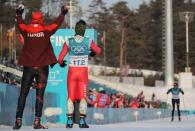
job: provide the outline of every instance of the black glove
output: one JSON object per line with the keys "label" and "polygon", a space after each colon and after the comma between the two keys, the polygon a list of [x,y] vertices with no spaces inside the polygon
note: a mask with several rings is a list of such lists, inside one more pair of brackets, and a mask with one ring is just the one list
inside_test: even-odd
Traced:
{"label": "black glove", "polygon": [[66,15],[68,12],[68,8],[66,6],[62,6],[61,9],[61,13],[62,15]]}
{"label": "black glove", "polygon": [[24,7],[21,3],[16,10],[16,14],[18,15],[22,15],[24,11]]}
{"label": "black glove", "polygon": [[54,63],[49,66],[52,68],[57,64],[55,63]]}
{"label": "black glove", "polygon": [[92,52],[90,52],[89,56],[93,57],[97,55],[96,54],[93,50],[89,50]]}
{"label": "black glove", "polygon": [[67,65],[65,59],[60,65],[60,67],[65,67]]}

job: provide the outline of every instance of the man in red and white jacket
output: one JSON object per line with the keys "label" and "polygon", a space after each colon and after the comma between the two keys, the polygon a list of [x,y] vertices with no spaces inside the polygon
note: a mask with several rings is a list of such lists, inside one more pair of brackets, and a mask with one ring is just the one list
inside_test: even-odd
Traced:
{"label": "man in red and white jacket", "polygon": [[80,101],[79,108],[80,115],[79,126],[81,128],[89,128],[85,121],[87,110],[87,102],[86,102],[88,87],[88,56],[94,56],[100,54],[101,50],[94,41],[89,38],[84,36],[86,28],[86,22],[83,20],[81,20],[76,23],[75,28],[75,36],[72,37],[67,40],[64,44],[59,56],[58,61],[61,66],[65,66],[64,56],[65,57],[68,53],[69,57],[69,64],[67,82],[68,91],[67,110],[67,118],[68,116],[66,128],[72,128],[73,126],[73,116],[74,108],[73,103],[76,99]]}

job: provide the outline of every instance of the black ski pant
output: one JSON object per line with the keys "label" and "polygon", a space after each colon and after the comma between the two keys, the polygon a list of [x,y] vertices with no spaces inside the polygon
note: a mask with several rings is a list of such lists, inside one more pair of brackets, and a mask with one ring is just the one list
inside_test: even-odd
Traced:
{"label": "black ski pant", "polygon": [[36,83],[36,96],[35,113],[35,117],[41,117],[42,115],[42,111],[44,95],[45,89],[47,82],[49,70],[49,67],[47,66],[43,66],[45,67],[24,67],[22,79],[21,84],[21,88],[20,95],[18,101],[17,109],[16,114],[16,118],[22,118],[23,114],[24,107],[25,107],[26,100],[27,94],[28,96],[29,91],[35,77]]}
{"label": "black ski pant", "polygon": [[177,106],[178,116],[179,118],[180,116],[180,99],[172,99],[172,119],[174,116],[175,108],[175,104]]}

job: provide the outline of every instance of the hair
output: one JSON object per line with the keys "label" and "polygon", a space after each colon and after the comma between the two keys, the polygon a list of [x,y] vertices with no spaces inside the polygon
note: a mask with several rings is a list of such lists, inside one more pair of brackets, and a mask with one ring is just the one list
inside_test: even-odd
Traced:
{"label": "hair", "polygon": [[86,27],[86,22],[84,20],[80,20],[76,23],[75,28],[75,35],[77,35],[84,36]]}

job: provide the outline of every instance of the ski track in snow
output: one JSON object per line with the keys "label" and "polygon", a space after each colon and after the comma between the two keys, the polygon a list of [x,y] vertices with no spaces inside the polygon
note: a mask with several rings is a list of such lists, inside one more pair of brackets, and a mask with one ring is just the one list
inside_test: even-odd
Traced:
{"label": "ski track in snow", "polygon": [[[90,125],[90,128],[88,129],[82,129],[82,130],[101,131],[109,131],[107,130],[114,131],[125,131],[123,130],[130,131],[171,131],[195,131],[195,116],[183,116],[181,122],[178,121],[177,117],[175,117],[175,121],[174,122],[170,122],[170,118],[161,119],[153,120],[141,121],[135,122],[119,123],[103,125]],[[50,128],[47,130],[42,129],[37,131],[62,131],[67,130],[76,131],[80,131],[81,129],[78,128],[78,125],[74,125],[74,128],[72,129],[67,129],[66,130],[65,125],[59,124],[61,125],[55,124],[45,124]],[[0,131],[8,131],[12,130],[12,127],[8,126],[1,125],[0,127]],[[34,129],[32,127],[28,126],[27,127],[23,127],[18,131],[33,131]]]}

